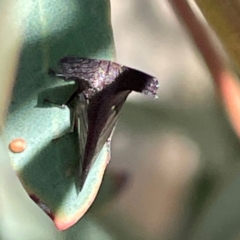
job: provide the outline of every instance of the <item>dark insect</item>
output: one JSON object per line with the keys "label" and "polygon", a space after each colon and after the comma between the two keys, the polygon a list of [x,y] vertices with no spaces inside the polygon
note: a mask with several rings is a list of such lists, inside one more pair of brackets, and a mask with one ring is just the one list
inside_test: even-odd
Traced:
{"label": "dark insect", "polygon": [[126,67],[110,61],[72,57],[65,57],[58,62],[60,66],[57,72],[49,69],[49,74],[62,78],[66,81],[75,81],[77,88],[76,90],[66,104],[67,106],[74,100],[74,121],[78,132],[80,152],[79,186],[81,190],[91,166],[97,157],[101,149],[111,136],[117,121],[121,109],[127,97],[131,91],[141,92],[147,95],[152,95],[157,99],[158,82],[156,78],[137,70]]}

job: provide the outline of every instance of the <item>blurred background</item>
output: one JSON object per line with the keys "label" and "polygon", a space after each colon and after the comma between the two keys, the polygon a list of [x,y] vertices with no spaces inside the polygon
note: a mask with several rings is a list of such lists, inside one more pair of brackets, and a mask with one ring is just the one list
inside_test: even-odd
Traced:
{"label": "blurred background", "polygon": [[[240,213],[238,205],[240,198],[238,186],[239,176],[239,143],[230,126],[210,75],[198,51],[183,24],[176,16],[167,1],[146,1],[142,0],[120,1],[112,0],[112,21],[117,57],[118,62],[143,70],[159,78],[160,86],[157,100],[148,99],[138,95],[130,97],[129,104],[125,106],[113,139],[112,158],[108,171],[121,171],[129,175],[129,181],[112,203],[109,215],[113,218],[120,215],[124,220],[125,228],[137,239],[238,239],[239,219]],[[118,226],[116,218],[114,227],[123,232]],[[137,230],[132,228],[132,223],[137,226]],[[135,106],[135,101],[142,103]]]}
{"label": "blurred background", "polygon": [[[157,77],[160,85],[157,99],[133,93],[125,104],[112,141],[112,156],[106,172],[106,177],[100,190],[99,196],[87,214],[81,220],[81,231],[77,232],[66,231],[62,233],[56,230],[52,222],[27,196],[22,190],[16,189],[15,196],[7,199],[7,208],[8,216],[2,225],[6,232],[13,232],[12,236],[1,238],[5,240],[78,239],[94,240],[99,239],[128,239],[195,240],[219,239],[217,240],[240,239],[240,210],[239,206],[240,198],[240,182],[239,141],[231,126],[209,73],[200,53],[182,22],[176,15],[170,6],[168,0],[154,0],[150,1],[142,0],[121,1],[111,0],[111,17],[117,62],[143,71]],[[108,194],[113,187],[115,192],[107,200],[101,201],[101,196]],[[16,200],[21,194],[21,206],[16,207],[15,213]],[[78,224],[71,229],[77,229]]]}

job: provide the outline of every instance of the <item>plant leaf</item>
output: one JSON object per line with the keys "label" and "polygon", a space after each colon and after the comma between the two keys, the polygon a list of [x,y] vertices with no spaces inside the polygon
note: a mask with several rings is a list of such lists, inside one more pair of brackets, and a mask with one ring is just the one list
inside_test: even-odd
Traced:
{"label": "plant leaf", "polygon": [[27,9],[28,15],[24,22],[24,44],[19,66],[17,81],[15,86],[6,126],[6,133],[8,142],[20,137],[26,141],[28,147],[21,153],[10,153],[12,164],[28,194],[52,217],[57,228],[61,230],[68,228],[78,220],[86,211],[94,200],[100,185],[105,168],[109,160],[109,156],[104,145],[92,171],[94,173],[79,197],[72,189],[74,182],[74,171],[78,162],[76,137],[73,133],[53,141],[51,141],[69,131],[70,125],[69,113],[68,109],[61,109],[44,104],[44,99],[50,99],[57,102],[62,103],[71,95],[74,86],[49,77],[46,69],[53,66],[61,56],[74,54],[79,56],[109,59],[114,59],[114,52],[112,32],[110,21],[110,10],[109,1],[80,1],[76,0],[66,1],[61,0],[47,1],[19,1],[19,12],[16,17],[22,16]]}

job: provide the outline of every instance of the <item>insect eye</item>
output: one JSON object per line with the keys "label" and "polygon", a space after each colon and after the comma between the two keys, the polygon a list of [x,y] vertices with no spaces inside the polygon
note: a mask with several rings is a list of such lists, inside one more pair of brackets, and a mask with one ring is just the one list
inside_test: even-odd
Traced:
{"label": "insect eye", "polygon": [[74,68],[70,68],[72,67],[68,68],[68,73],[73,73],[74,72]]}

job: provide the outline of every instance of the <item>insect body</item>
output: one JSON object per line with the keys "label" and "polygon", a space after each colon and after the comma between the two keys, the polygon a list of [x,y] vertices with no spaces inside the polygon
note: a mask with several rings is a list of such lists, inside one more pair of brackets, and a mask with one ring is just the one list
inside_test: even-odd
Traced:
{"label": "insect body", "polygon": [[119,113],[126,99],[131,91],[141,92],[147,95],[152,95],[156,98],[157,97],[156,93],[158,89],[158,82],[156,78],[137,70],[123,66],[119,64],[110,61],[72,57],[65,57],[59,61],[59,68],[57,72],[50,70],[50,74],[63,78],[66,81],[75,81],[77,88],[76,90],[67,103],[67,104],[75,100],[74,109],[74,119],[77,124],[77,128],[79,141],[80,157],[79,181],[80,190],[83,185],[88,174],[92,164],[95,160],[104,145],[110,137],[113,131],[119,116]]}

